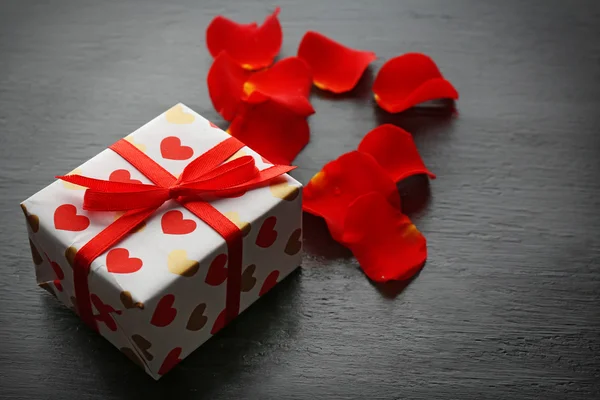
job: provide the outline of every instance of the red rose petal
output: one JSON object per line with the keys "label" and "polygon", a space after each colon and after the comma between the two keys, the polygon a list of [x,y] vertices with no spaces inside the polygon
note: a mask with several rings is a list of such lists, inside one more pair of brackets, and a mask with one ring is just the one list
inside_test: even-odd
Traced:
{"label": "red rose petal", "polygon": [[384,64],[378,73],[373,85],[373,91],[375,95],[375,99],[379,106],[388,112],[395,113],[401,112],[414,106],[428,101],[442,99],[458,99],[458,93],[449,81],[445,80],[433,60],[424,54],[416,53],[409,53],[391,59]]}
{"label": "red rose petal", "polygon": [[378,163],[371,156],[354,151],[343,155],[336,160],[330,162],[323,167],[322,171],[315,175],[303,190],[303,209],[310,213],[324,218],[333,238],[339,241],[342,236],[344,223],[349,205],[360,196],[372,192],[379,193],[396,207],[400,208],[400,197],[395,184]]}
{"label": "red rose petal", "polygon": [[256,105],[249,106],[233,120],[228,130],[231,135],[237,138],[251,148],[274,163],[289,165],[309,140],[309,127],[305,117],[299,116],[283,106],[272,101],[267,101]]}
{"label": "red rose petal", "polygon": [[207,75],[207,84],[210,98],[217,112],[226,120],[231,121],[235,116],[239,110],[245,81],[250,77],[250,73],[239,66],[235,62],[226,52],[221,52],[215,59]]}
{"label": "red rose petal", "polygon": [[104,322],[108,328],[112,331],[117,331],[117,325],[112,316],[111,313],[115,313],[121,315],[121,310],[116,310],[111,306],[102,302],[102,301],[96,294],[91,294],[90,297],[92,303],[97,310],[98,314],[94,315],[95,319],[101,322]]}
{"label": "red rose petal", "polygon": [[370,193],[360,197],[350,205],[345,223],[342,241],[354,254],[366,275],[374,281],[383,282],[391,280],[405,280],[410,278],[420,270],[426,261],[427,255],[426,239],[417,229],[407,216],[401,213],[400,209],[394,208],[380,193]]}
{"label": "red rose petal", "polygon": [[336,93],[346,92],[354,88],[362,75],[370,63],[377,58],[374,52],[357,50],[349,48],[319,33],[310,31],[304,35],[298,50],[298,57],[302,58],[310,67],[312,71],[314,83],[318,88]]}
{"label": "red rose petal", "polygon": [[388,173],[396,183],[412,175],[424,174],[428,175],[431,179],[435,179],[435,175],[428,170],[424,164],[418,152],[411,134],[404,130],[394,125],[388,124],[384,124],[370,131],[362,140],[358,147],[358,151],[371,155]]}
{"label": "red rose petal", "polygon": [[270,99],[285,106],[299,115],[304,116],[308,116],[314,113],[314,110],[308,99],[312,83],[312,78],[310,70],[307,64],[301,59],[297,57],[290,57],[278,62],[270,68],[266,70],[258,72],[251,76],[243,86],[244,93],[242,94],[242,98],[249,103],[255,104],[263,102]]}
{"label": "red rose petal", "polygon": [[240,67],[250,70],[256,70],[269,66],[279,52],[282,42],[282,30],[278,18],[280,9],[276,8],[274,12],[266,18],[263,24],[259,27],[256,23],[240,24],[221,16],[215,17],[208,26],[206,33],[206,41],[208,49],[213,57],[218,56],[222,51],[226,51]]}

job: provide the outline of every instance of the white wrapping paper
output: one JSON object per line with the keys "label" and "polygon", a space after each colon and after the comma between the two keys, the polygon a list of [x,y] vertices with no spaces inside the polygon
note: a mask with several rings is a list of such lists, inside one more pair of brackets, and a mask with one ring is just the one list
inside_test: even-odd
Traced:
{"label": "white wrapping paper", "polygon": [[[225,308],[226,292],[226,245],[224,239],[194,215],[174,201],[168,201],[137,229],[95,260],[92,264],[88,282],[100,333],[127,356],[146,370],[156,380],[212,336],[216,319]],[[268,186],[249,191],[240,197],[216,200],[211,204],[246,232],[244,238],[240,313],[299,265],[301,257],[301,185],[287,174],[281,180]],[[53,294],[68,307],[75,309],[72,264],[74,253],[121,214],[116,212],[87,212],[82,209],[84,188],[61,181],[56,181],[21,203],[26,219],[38,284]],[[230,136],[182,104],[178,104],[125,138],[173,175],[178,176],[189,162]],[[109,148],[72,171],[92,178],[118,180],[132,179],[151,184],[145,176]],[[271,165],[246,146],[234,156],[251,155],[260,170]]]}

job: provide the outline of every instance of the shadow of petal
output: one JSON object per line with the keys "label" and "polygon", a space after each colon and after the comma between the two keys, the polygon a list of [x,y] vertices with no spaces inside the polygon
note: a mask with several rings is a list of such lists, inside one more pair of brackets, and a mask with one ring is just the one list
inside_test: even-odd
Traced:
{"label": "shadow of petal", "polygon": [[331,236],[325,221],[321,218],[305,212],[303,215],[303,243],[304,251],[311,254],[321,256],[327,259],[349,258],[353,256],[351,251],[334,240]]}
{"label": "shadow of petal", "polygon": [[421,272],[421,268],[414,276],[407,280],[397,281],[390,281],[381,283],[370,280],[369,281],[378,291],[384,298],[394,299],[402,293],[418,276]]}
{"label": "shadow of petal", "polygon": [[370,65],[365,71],[353,89],[347,92],[337,94],[326,90],[322,90],[313,85],[312,92],[313,94],[322,99],[331,100],[335,101],[352,99],[364,101],[372,97],[372,87],[374,79],[374,74]]}
{"label": "shadow of petal", "polygon": [[413,134],[423,134],[450,125],[457,114],[454,100],[443,100],[425,103],[416,107],[411,108],[403,112],[395,114],[389,113],[378,106],[373,99],[374,114],[378,125],[385,124],[392,124],[402,128]]}
{"label": "shadow of petal", "polygon": [[399,182],[397,185],[402,201],[402,212],[410,217],[420,213],[425,210],[430,201],[431,197],[430,183],[429,178],[425,175],[414,175]]}
{"label": "shadow of petal", "polygon": [[[53,318],[51,322],[65,333],[63,346],[51,346],[48,351],[54,352],[54,359],[68,362],[70,356],[82,371],[81,375],[72,381],[83,383],[93,380],[99,393],[110,393],[116,399],[130,399],[134,398],[155,399],[175,398],[182,399],[209,399],[222,392],[234,382],[238,382],[248,371],[263,363],[249,363],[247,359],[268,358],[273,357],[273,352],[282,352],[277,345],[281,329],[293,338],[298,332],[296,312],[291,311],[299,302],[301,271],[299,267],[233,321],[182,361],[178,366],[156,382],[104,338],[87,327],[65,307],[56,306],[56,301],[49,296],[43,307],[60,318]],[[67,343],[70,349],[65,353],[64,347]]]}

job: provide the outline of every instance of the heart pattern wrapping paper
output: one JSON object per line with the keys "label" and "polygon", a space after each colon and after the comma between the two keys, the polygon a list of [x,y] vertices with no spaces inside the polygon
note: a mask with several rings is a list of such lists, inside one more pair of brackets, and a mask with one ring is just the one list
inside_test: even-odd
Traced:
{"label": "heart pattern wrapping paper", "polygon": [[[88,279],[91,303],[100,334],[157,380],[225,325],[227,266],[227,247],[224,239],[201,220],[178,203],[170,200],[120,241],[93,261]],[[243,256],[240,313],[300,265],[301,256],[301,185],[287,174],[265,186],[247,191],[243,195],[211,201],[212,205],[243,231]],[[84,188],[64,181],[56,181],[20,204],[25,216],[38,284],[75,312],[77,307],[73,281],[73,262],[76,251],[111,223],[121,216],[122,212],[93,212],[82,210]],[[230,136],[184,105],[178,104],[126,137],[128,141],[173,175],[177,177],[188,163]],[[76,168],[76,173],[93,178],[122,182],[151,183],[145,176],[113,151],[108,149]],[[260,171],[271,165],[250,148],[244,147],[239,154],[252,156]]]}

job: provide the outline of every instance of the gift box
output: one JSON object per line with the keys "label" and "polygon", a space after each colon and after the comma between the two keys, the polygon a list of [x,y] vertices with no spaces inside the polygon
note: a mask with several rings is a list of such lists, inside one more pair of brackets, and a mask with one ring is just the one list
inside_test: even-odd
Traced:
{"label": "gift box", "polygon": [[291,167],[276,166],[184,105],[178,104],[23,202],[21,206],[26,218],[31,249],[38,284],[75,312],[89,325],[157,380],[300,265],[301,256],[301,185],[286,173]]}

